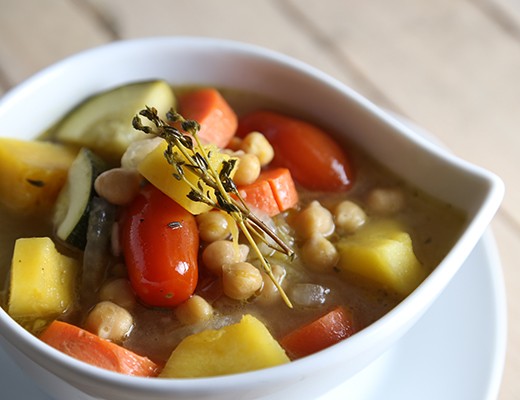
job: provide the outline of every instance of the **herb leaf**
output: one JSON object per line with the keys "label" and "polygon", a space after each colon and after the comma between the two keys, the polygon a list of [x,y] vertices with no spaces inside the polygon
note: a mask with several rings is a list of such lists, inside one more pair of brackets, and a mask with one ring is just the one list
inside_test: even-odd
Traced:
{"label": "herb leaf", "polygon": [[[168,143],[164,154],[166,161],[174,167],[173,177],[178,180],[182,180],[190,186],[191,190],[186,197],[195,202],[201,202],[228,213],[235,221],[252,248],[258,256],[264,271],[274,283],[287,306],[292,308],[292,304],[284,291],[274,276],[269,262],[261,252],[254,238],[258,238],[288,257],[293,258],[294,252],[284,241],[259,218],[253,214],[240,195],[231,175],[236,163],[235,159],[222,161],[220,167],[215,169],[209,161],[213,154],[207,152],[199,140],[198,133],[200,126],[198,122],[193,120],[187,120],[173,109],[166,113],[167,123],[159,117],[156,108],[146,106],[132,121],[133,127],[137,130],[163,138]],[[200,179],[195,186],[185,176],[185,170],[189,170]],[[209,191],[204,191],[202,182],[213,191],[213,198]],[[144,125],[141,120],[141,116],[150,121],[151,125]],[[176,128],[180,124],[182,131]]]}

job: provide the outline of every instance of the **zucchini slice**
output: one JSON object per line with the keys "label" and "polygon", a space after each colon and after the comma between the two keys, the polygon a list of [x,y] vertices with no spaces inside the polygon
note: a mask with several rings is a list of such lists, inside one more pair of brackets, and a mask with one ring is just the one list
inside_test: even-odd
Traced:
{"label": "zucchini slice", "polygon": [[147,135],[134,129],[132,125],[132,120],[135,115],[146,106],[155,107],[161,115],[165,114],[169,109],[175,106],[175,98],[172,88],[165,80],[154,80],[128,84],[100,93],[88,98],[72,110],[56,125],[51,134],[56,140],[82,147],[87,147],[112,163],[119,162],[122,155],[131,142],[142,138]]}
{"label": "zucchini slice", "polygon": [[58,197],[55,208],[53,219],[56,235],[60,240],[70,247],[76,248],[80,250],[84,250],[86,245],[89,215],[92,199],[95,195],[94,182],[97,176],[106,169],[106,165],[104,161],[90,150],[86,148],[82,148],[73,162],[68,172],[67,180]]}

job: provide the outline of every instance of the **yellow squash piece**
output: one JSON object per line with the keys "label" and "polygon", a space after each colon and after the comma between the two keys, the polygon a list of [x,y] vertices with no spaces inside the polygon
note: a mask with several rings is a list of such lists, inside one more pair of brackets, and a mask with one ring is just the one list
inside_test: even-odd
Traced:
{"label": "yellow squash piece", "polygon": [[182,341],[172,353],[160,376],[170,378],[207,377],[251,371],[283,364],[290,361],[284,350],[272,336],[262,322],[250,315],[245,315],[240,322],[217,330],[208,330],[189,336]]}
{"label": "yellow squash piece", "polygon": [[[181,180],[177,180],[173,175],[176,171],[165,159],[164,152],[167,147],[166,141],[159,145],[150,153],[144,158],[138,166],[138,171],[149,181],[160,190],[179,204],[192,214],[197,215],[209,211],[212,207],[204,203],[190,200],[187,196],[192,188],[185,182]],[[218,171],[223,161],[231,159],[229,155],[222,153],[215,145],[204,146],[207,154],[210,154],[210,165]],[[199,178],[185,167],[185,176],[196,188]],[[214,201],[213,190],[203,183],[202,186],[205,192],[209,191]]]}
{"label": "yellow squash piece", "polygon": [[53,318],[66,311],[73,305],[76,281],[79,269],[79,265],[77,261],[61,254],[57,251],[52,240],[46,236],[38,238],[24,238],[16,240],[12,261],[8,312],[17,322]]}
{"label": "yellow squash piece", "polygon": [[397,222],[388,220],[382,220],[369,223],[354,234],[338,242],[337,246],[340,258],[337,266],[342,274],[348,279],[359,278],[364,281],[397,293],[402,296],[406,296],[418,286],[426,276],[426,271],[414,254],[411,237]]}
{"label": "yellow squash piece", "polygon": [[7,138],[0,138],[0,170],[2,174],[0,181],[0,202],[9,209],[14,212],[27,214],[47,211],[51,209],[58,194],[66,180],[68,169],[76,157],[77,149],[62,145],[41,141],[29,141]]}

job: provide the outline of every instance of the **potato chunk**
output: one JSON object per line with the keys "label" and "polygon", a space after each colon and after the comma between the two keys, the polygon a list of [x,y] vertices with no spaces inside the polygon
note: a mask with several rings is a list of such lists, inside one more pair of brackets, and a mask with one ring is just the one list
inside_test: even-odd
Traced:
{"label": "potato chunk", "polygon": [[398,295],[405,296],[414,290],[426,276],[426,271],[415,256],[410,235],[396,222],[388,220],[380,220],[368,223],[354,234],[338,242],[337,246],[340,258],[337,266],[343,275],[350,279],[354,277],[397,293]]}
{"label": "potato chunk", "polygon": [[13,255],[10,285],[10,292],[8,308],[8,312],[16,321],[23,321],[52,318],[64,312],[71,307],[74,301],[75,284],[79,266],[77,261],[61,254],[57,251],[52,240],[46,236],[39,238],[23,238],[16,241]]}
{"label": "potato chunk", "polygon": [[189,336],[182,341],[172,353],[160,376],[172,378],[187,377],[206,377],[245,372],[279,365],[290,361],[284,350],[260,321],[251,315],[245,315],[240,322],[217,330],[208,330]]}
{"label": "potato chunk", "polygon": [[[160,190],[179,204],[192,214],[197,215],[208,211],[213,207],[201,202],[195,202],[186,197],[192,188],[184,181],[175,179],[171,174],[176,173],[175,168],[168,164],[164,156],[167,145],[165,141],[159,145],[150,153],[144,158],[138,166],[138,171],[149,181]],[[205,146],[206,154],[210,154],[210,163],[213,168],[220,172],[219,168],[224,160],[228,160],[230,156],[223,153],[214,145]],[[194,173],[185,168],[185,177],[196,187],[199,179]],[[209,191],[212,195],[213,191],[209,186],[202,184],[205,193]]]}
{"label": "potato chunk", "polygon": [[63,145],[40,141],[26,141],[14,139],[2,138],[0,142],[0,168],[2,175],[0,182],[0,202],[13,211],[28,214],[50,210],[66,180],[68,169],[77,155],[77,150]]}

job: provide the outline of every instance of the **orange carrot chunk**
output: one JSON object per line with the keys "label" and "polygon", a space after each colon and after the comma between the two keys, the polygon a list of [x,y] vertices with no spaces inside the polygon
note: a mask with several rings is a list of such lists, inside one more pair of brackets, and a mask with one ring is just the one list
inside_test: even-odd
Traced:
{"label": "orange carrot chunk", "polygon": [[227,102],[217,90],[212,88],[207,88],[189,92],[179,97],[179,112],[184,118],[196,120],[200,125],[199,137],[206,143],[212,143],[222,148],[226,146],[234,135],[238,124],[238,120],[237,116]]}
{"label": "orange carrot chunk", "polygon": [[53,321],[43,332],[40,336],[41,340],[49,345],[70,356],[87,363],[98,367],[124,374],[131,375],[149,377],[156,376],[159,372],[159,367],[154,362],[147,358],[136,354],[114,343],[101,338],[94,334],[68,323],[60,321]]}
{"label": "orange carrot chunk", "polygon": [[293,207],[298,203],[299,199],[295,184],[289,170],[285,168],[277,168],[262,172],[259,179],[264,179],[269,183],[280,212],[284,211]]}
{"label": "orange carrot chunk", "polygon": [[284,348],[291,359],[297,359],[317,352],[331,346],[352,335],[355,331],[352,313],[344,307],[338,307],[314,321],[291,332],[285,336],[279,341],[282,347]]}
{"label": "orange carrot chunk", "polygon": [[278,168],[271,170],[263,171],[255,182],[249,185],[239,186],[238,191],[248,205],[255,209],[261,210],[269,216],[273,216],[294,206],[298,203],[298,194],[294,182],[288,169],[284,168]]}
{"label": "orange carrot chunk", "polygon": [[236,135],[241,138],[253,131],[259,131],[264,135],[273,147],[275,154],[271,166],[288,168],[295,180],[307,189],[331,192],[341,192],[349,189],[353,183],[353,172],[350,161],[342,147],[335,141],[331,135],[317,126],[302,120],[271,111],[265,111],[259,110],[246,115],[240,119]]}

